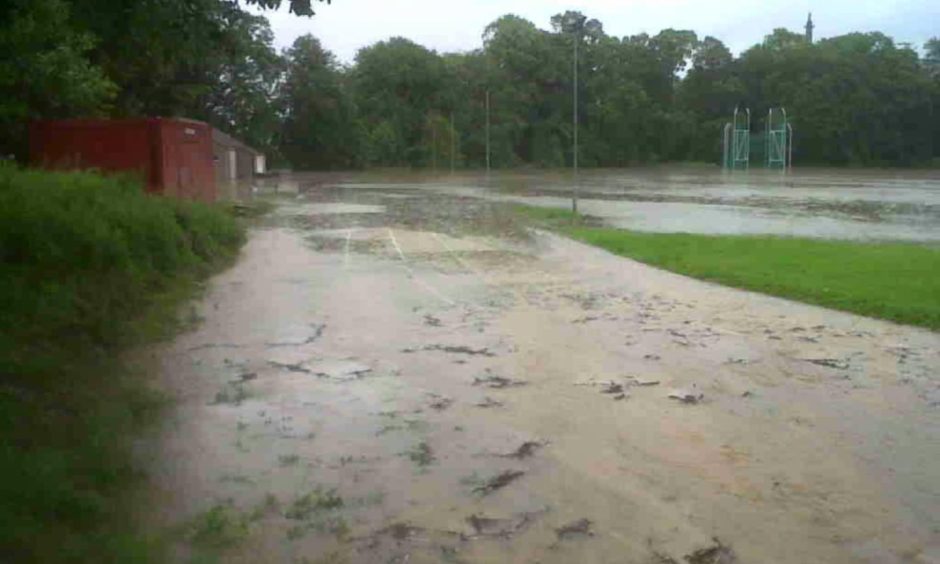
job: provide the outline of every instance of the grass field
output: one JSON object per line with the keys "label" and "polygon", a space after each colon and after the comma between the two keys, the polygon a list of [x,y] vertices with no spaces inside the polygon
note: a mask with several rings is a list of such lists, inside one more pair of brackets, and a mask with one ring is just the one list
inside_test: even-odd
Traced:
{"label": "grass field", "polygon": [[571,213],[565,210],[518,206],[519,213],[540,226],[620,255],[681,274],[726,285],[878,318],[940,330],[940,247],[917,244],[889,243],[864,243],[764,236],[708,236],[704,235],[643,233],[594,226],[582,218],[574,219]]}
{"label": "grass field", "polygon": [[233,259],[245,236],[234,216],[223,209],[144,195],[139,185],[131,180],[80,173],[71,174],[30,171],[0,165],[0,555],[0,560],[15,562],[147,562],[160,552],[132,526],[130,500],[141,475],[131,456],[131,440],[156,416],[163,401],[149,388],[144,369],[123,363],[121,353],[130,346],[172,334],[182,321],[179,306],[198,290],[198,281]]}

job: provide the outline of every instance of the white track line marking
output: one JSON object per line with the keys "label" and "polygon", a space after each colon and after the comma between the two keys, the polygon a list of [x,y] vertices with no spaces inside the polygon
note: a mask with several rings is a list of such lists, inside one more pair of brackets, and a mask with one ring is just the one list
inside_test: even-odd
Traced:
{"label": "white track line marking", "polygon": [[[455,261],[463,267],[481,279],[484,284],[498,288],[502,288],[507,290],[516,296],[521,302],[532,303],[525,292],[519,289],[518,284],[500,282],[479,269],[478,269],[465,260],[437,233],[433,233],[433,235]],[[547,272],[537,270],[536,274],[547,278],[547,283],[554,284],[561,282],[559,278]],[[507,251],[504,248],[498,250]],[[536,285],[542,282],[535,282]],[[530,282],[528,286],[534,284]]]}
{"label": "white track line marking", "polygon": [[390,238],[393,244],[395,249],[400,257],[402,261],[405,261],[406,259],[402,250],[397,241],[391,228],[388,228],[387,231]]}
{"label": "white track line marking", "polygon": [[442,294],[435,288],[409,270],[413,280],[427,290],[432,294],[445,303],[452,306],[456,304],[456,302],[447,297]]}
{"label": "white track line marking", "polygon": [[347,268],[349,264],[349,252],[350,242],[353,232],[350,228],[347,233],[345,242],[344,255],[344,268]]}
{"label": "white track line marking", "polygon": [[448,305],[456,305],[456,302],[445,296],[439,291],[416,274],[407,263],[407,260],[391,228],[387,228],[388,235],[402,262],[401,266],[405,269],[411,279],[430,293]]}
{"label": "white track line marking", "polygon": [[463,267],[482,279],[486,282],[486,276],[480,271],[471,265],[457,254],[457,252],[437,233],[433,231],[432,235],[445,249],[451,256],[451,257]]}

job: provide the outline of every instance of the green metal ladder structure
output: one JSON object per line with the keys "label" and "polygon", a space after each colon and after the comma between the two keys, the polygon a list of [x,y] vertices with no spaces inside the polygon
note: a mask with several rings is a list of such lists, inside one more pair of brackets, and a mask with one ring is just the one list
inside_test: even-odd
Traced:
{"label": "green metal ladder structure", "polygon": [[766,167],[770,169],[789,170],[792,165],[792,127],[788,120],[786,110],[782,108],[771,108],[768,112],[768,116],[765,125],[765,151]]}
{"label": "green metal ladder structure", "polygon": [[732,123],[726,123],[724,130],[723,159],[723,168],[730,170],[748,170],[750,161],[750,130],[751,116],[749,108],[742,112],[736,106]]}
{"label": "green metal ladder structure", "polygon": [[[793,130],[784,108],[771,108],[766,119],[762,160],[765,168],[786,171],[792,170],[792,152]],[[732,122],[726,123],[723,134],[723,150],[722,165],[725,170],[735,171],[740,170],[749,170],[752,153],[751,148],[751,113],[748,107],[742,111],[736,106]],[[757,145],[755,149],[759,154],[761,147]]]}

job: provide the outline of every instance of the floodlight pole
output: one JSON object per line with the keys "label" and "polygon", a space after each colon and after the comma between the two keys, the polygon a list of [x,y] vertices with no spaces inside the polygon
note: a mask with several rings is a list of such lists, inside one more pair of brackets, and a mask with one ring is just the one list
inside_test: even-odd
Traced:
{"label": "floodlight pole", "polygon": [[575,29],[574,36],[573,79],[573,161],[574,183],[572,202],[572,213],[578,214],[578,199],[579,193],[578,170],[578,127],[579,123],[578,116],[578,56],[579,30]]}
{"label": "floodlight pole", "polygon": [[433,118],[433,113],[431,117],[432,141],[432,162],[433,170],[436,174],[437,170],[437,156],[436,125]]}
{"label": "floodlight pole", "polygon": [[452,176],[455,171],[455,150],[456,144],[455,137],[454,112],[452,111],[450,115],[451,142],[450,147],[450,172]]}
{"label": "floodlight pole", "polygon": [[747,140],[747,159],[746,163],[745,170],[749,170],[750,154],[750,142],[751,120],[751,112],[749,108],[747,108],[747,129],[748,133]]}
{"label": "floodlight pole", "polygon": [[772,160],[771,149],[772,145],[771,138],[771,133],[773,129],[772,124],[773,109],[772,108],[768,110],[768,117],[765,126],[765,158],[766,162],[765,165],[769,170]]}
{"label": "floodlight pole", "polygon": [[490,92],[487,88],[485,99],[485,104],[486,122],[485,126],[486,156],[486,170],[487,176],[489,176],[491,164],[490,161]]}

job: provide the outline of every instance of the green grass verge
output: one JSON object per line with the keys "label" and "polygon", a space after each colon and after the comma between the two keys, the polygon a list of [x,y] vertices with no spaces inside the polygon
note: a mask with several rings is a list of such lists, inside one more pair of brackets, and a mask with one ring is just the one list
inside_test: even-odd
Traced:
{"label": "green grass verge", "polygon": [[180,324],[179,305],[195,294],[200,280],[232,260],[244,239],[244,231],[232,214],[220,208],[143,195],[141,187],[131,180],[84,173],[51,173],[0,166],[0,554],[5,562],[144,562],[158,559],[159,546],[134,528],[130,503],[141,475],[131,456],[131,441],[159,411],[161,400],[148,386],[143,368],[123,364],[120,353],[129,346],[171,334]]}
{"label": "green grass verge", "polygon": [[599,227],[564,210],[519,206],[516,211],[540,226],[621,255],[678,273],[731,286],[883,319],[940,330],[940,248],[928,245],[897,243],[865,243],[764,236],[720,236],[644,233]]}

